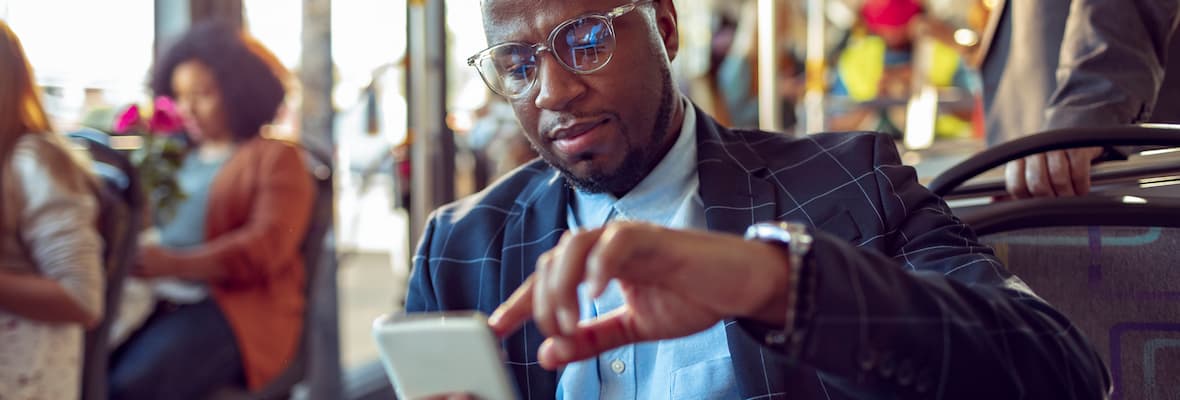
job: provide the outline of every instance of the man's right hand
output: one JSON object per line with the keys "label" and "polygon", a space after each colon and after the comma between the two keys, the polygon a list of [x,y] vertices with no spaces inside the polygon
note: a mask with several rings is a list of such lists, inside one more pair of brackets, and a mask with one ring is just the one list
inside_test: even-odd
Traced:
{"label": "man's right hand", "polygon": [[[556,247],[539,258],[536,270],[489,319],[489,324],[500,337],[513,333],[531,319],[547,338],[536,353],[541,366],[553,370],[570,363],[595,356],[603,351],[633,343],[682,337],[705,330],[726,318],[748,318],[771,324],[785,324],[788,302],[790,261],[780,248],[766,243],[744,240],[740,236],[699,231],[674,230],[644,223],[614,222],[602,228],[566,234]],[[588,321],[579,321],[579,300],[576,287],[585,283],[592,298],[600,295],[612,280],[618,280],[625,301],[622,306]]]}
{"label": "man's right hand", "polygon": [[1009,194],[1015,198],[1046,197],[1065,197],[1082,196],[1089,193],[1091,186],[1091,161],[1102,153],[1102,149],[1098,147],[1054,151],[1030,156],[1007,164],[1005,174],[1006,188]]}

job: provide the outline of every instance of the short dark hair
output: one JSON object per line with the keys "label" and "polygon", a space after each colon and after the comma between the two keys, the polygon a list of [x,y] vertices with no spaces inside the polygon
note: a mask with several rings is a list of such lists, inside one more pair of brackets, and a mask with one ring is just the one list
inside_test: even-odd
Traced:
{"label": "short dark hair", "polygon": [[215,20],[200,22],[194,25],[182,36],[158,59],[152,74],[150,85],[153,92],[158,96],[174,97],[172,86],[172,76],[177,66],[189,61],[197,61],[211,69],[220,90],[228,127],[236,140],[247,140],[259,135],[262,127],[274,120],[285,97],[284,81],[288,74],[274,55],[257,41],[232,24]]}

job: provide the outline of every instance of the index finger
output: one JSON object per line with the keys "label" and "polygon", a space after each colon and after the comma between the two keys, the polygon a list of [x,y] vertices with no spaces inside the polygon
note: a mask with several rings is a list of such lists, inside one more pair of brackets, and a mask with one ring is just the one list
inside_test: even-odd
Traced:
{"label": "index finger", "polygon": [[1018,159],[1008,163],[1005,168],[1005,180],[1007,192],[1015,199],[1019,199],[1031,197],[1031,194],[1029,193],[1024,173],[1025,165],[1024,159]]}
{"label": "index finger", "polygon": [[1091,162],[1097,155],[1101,153],[1101,148],[1085,148],[1068,151],[1068,155],[1071,174],[1078,196],[1085,195],[1089,193],[1091,186]]}
{"label": "index finger", "polygon": [[495,310],[488,320],[489,325],[498,337],[504,337],[520,328],[530,319],[533,313],[533,294],[536,274],[529,276],[519,288],[502,304]]}

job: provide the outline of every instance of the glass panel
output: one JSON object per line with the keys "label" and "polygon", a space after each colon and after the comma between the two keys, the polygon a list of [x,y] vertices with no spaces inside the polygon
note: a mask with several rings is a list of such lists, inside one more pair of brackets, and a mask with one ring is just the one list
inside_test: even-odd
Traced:
{"label": "glass panel", "polygon": [[405,283],[408,279],[410,242],[404,193],[408,195],[408,176],[402,175],[399,166],[406,162],[407,114],[405,79],[406,35],[406,5],[404,0],[341,0],[332,2],[333,26],[332,54],[337,70],[337,83],[332,97],[337,108],[336,134],[338,165],[337,198],[337,241],[341,262],[338,276],[342,367],[349,370],[377,360],[378,356],[370,331],[374,319],[379,315],[399,310],[405,295]]}
{"label": "glass panel", "polygon": [[[409,246],[407,220],[401,190],[408,185],[399,174],[400,148],[407,136],[404,59],[406,50],[406,5],[404,0],[332,0],[332,55],[336,79],[332,95],[336,113],[334,137],[336,148],[336,223],[335,234],[339,265],[337,278],[342,367],[349,370],[377,360],[377,352],[370,333],[372,322],[378,315],[397,311],[404,297],[404,283],[408,278]],[[268,0],[243,0],[247,24],[253,35],[274,52],[289,69],[298,70],[302,49],[302,11],[300,2],[276,2]],[[298,126],[292,113],[291,130]],[[299,96],[291,96],[294,103]]]}
{"label": "glass panel", "polygon": [[[38,85],[43,88],[43,100],[56,128],[61,131],[75,130],[85,122],[95,128],[109,130],[113,119],[113,109],[144,100],[146,94],[144,82],[150,67],[154,40],[154,2],[150,0],[115,0],[100,2],[81,0],[0,0],[0,14],[20,38],[36,75]],[[63,34],[63,30],[77,29],[77,34]],[[117,23],[96,23],[96,21],[121,21]]]}

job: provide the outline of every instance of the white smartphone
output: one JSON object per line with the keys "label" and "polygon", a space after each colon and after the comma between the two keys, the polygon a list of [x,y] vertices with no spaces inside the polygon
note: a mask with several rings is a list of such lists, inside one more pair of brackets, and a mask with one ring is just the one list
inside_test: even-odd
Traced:
{"label": "white smartphone", "polygon": [[469,394],[478,399],[497,400],[509,400],[518,398],[515,387],[510,381],[498,341],[488,325],[484,315],[477,312],[446,312],[385,315],[378,318],[373,322],[373,333],[386,372],[393,384],[398,398],[411,400],[443,394]]}

